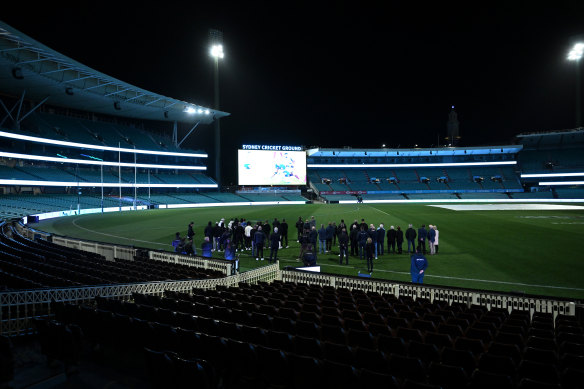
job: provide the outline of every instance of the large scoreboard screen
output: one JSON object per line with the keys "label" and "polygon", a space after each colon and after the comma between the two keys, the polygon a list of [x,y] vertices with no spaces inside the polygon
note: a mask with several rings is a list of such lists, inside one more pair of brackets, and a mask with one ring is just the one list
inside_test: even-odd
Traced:
{"label": "large scoreboard screen", "polygon": [[260,146],[255,149],[247,148],[238,150],[238,184],[243,186],[246,185],[272,185],[276,186],[289,185],[306,185],[306,151],[301,151],[289,150],[290,148],[278,146]]}

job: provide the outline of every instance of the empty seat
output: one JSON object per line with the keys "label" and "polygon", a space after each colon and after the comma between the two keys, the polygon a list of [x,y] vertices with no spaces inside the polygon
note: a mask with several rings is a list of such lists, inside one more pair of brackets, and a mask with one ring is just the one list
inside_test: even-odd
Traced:
{"label": "empty seat", "polygon": [[424,340],[422,333],[418,330],[413,328],[408,328],[400,327],[396,329],[396,336],[400,337],[406,341],[410,341],[415,340],[413,341],[423,342]]}
{"label": "empty seat", "polygon": [[326,385],[327,381],[323,374],[324,372],[323,363],[318,359],[308,356],[304,356],[289,352],[288,357],[292,371],[291,383],[292,383],[291,387],[298,388],[320,388]]}
{"label": "empty seat", "polygon": [[410,341],[408,348],[408,356],[413,357],[420,358],[426,365],[433,361],[440,361],[440,353],[437,347],[432,344],[422,343],[415,341]]}
{"label": "empty seat", "polygon": [[497,342],[492,342],[488,348],[488,353],[493,355],[502,356],[510,356],[517,365],[522,359],[522,353],[518,346],[514,344],[509,344]]}
{"label": "empty seat", "polygon": [[283,351],[261,346],[257,347],[258,362],[261,372],[261,376],[267,387],[287,385],[289,384],[291,377],[291,371],[287,356]]}
{"label": "empty seat", "polygon": [[465,389],[468,384],[468,375],[462,367],[452,366],[434,362],[431,362],[428,368],[428,379],[429,383],[441,386],[445,388],[460,389]]}
{"label": "empty seat", "polygon": [[342,327],[338,326],[322,325],[321,328],[321,339],[324,341],[329,341],[334,343],[345,344],[347,339],[346,331]]}
{"label": "empty seat", "polygon": [[454,348],[461,350],[466,350],[470,351],[474,354],[477,355],[485,351],[485,347],[483,341],[479,339],[473,339],[461,336],[455,340],[454,344]]}
{"label": "empty seat", "polygon": [[323,350],[321,342],[317,339],[312,337],[306,337],[298,335],[292,338],[293,348],[293,352],[300,355],[308,356],[316,358],[321,358],[323,355]]}
{"label": "empty seat", "polygon": [[453,341],[450,335],[433,332],[427,332],[425,335],[425,343],[435,345],[438,349],[442,349],[444,347],[453,347]]}
{"label": "empty seat", "polygon": [[462,367],[468,374],[472,374],[476,366],[475,358],[471,351],[465,350],[459,350],[452,348],[444,348],[441,353],[441,358],[440,360],[443,364]]}
{"label": "empty seat", "polygon": [[476,369],[472,374],[470,381],[470,388],[477,389],[514,389],[515,387],[512,377],[507,375],[498,374],[486,372],[479,369]]}
{"label": "empty seat", "polygon": [[395,354],[406,355],[407,351],[406,344],[403,338],[398,337],[383,335],[379,335],[377,338],[378,348],[382,351],[387,354]]}
{"label": "empty seat", "polygon": [[508,356],[499,356],[487,353],[484,353],[479,357],[478,362],[478,367],[480,370],[492,373],[504,375],[514,376],[516,369],[516,365],[512,358]]}
{"label": "empty seat", "polygon": [[268,331],[267,334],[268,342],[268,346],[272,348],[278,349],[290,352],[294,351],[292,336],[286,332],[272,331]]}
{"label": "empty seat", "polygon": [[324,376],[326,380],[326,385],[335,388],[343,388],[341,387],[349,388],[358,386],[358,376],[357,371],[352,365],[335,362],[331,360],[325,359],[323,362],[323,366]]}
{"label": "empty seat", "polygon": [[354,356],[353,349],[347,345],[343,345],[329,342],[323,342],[323,358],[332,361],[344,364],[353,365],[354,363]]}
{"label": "empty seat", "polygon": [[526,347],[523,351],[523,359],[541,363],[546,364],[555,365],[558,361],[558,357],[556,352],[551,350],[532,347]]}
{"label": "empty seat", "polygon": [[555,384],[559,382],[559,376],[555,366],[553,366],[527,360],[523,360],[518,366],[517,371],[518,379],[526,378],[547,383]]}
{"label": "empty seat", "polygon": [[527,347],[531,347],[548,350],[552,351],[556,351],[557,349],[557,345],[554,339],[538,337],[536,336],[531,336],[529,337],[528,337],[525,343],[526,348]]}
{"label": "empty seat", "polygon": [[366,348],[371,349],[377,349],[377,344],[374,338],[369,331],[365,331],[353,330],[349,330],[347,334],[347,341],[348,345],[353,346],[357,346]]}
{"label": "empty seat", "polygon": [[382,372],[377,372],[367,368],[363,368],[359,376],[359,382],[361,385],[361,387],[368,388],[374,388],[397,389],[400,387],[398,382],[396,378],[390,375],[386,374]]}
{"label": "empty seat", "polygon": [[451,336],[454,339],[458,337],[463,335],[463,331],[461,327],[457,325],[447,324],[443,323],[438,326],[437,331],[438,333],[447,334]]}
{"label": "empty seat", "polygon": [[386,373],[388,368],[388,362],[384,353],[380,351],[362,347],[354,348],[355,363],[356,367],[365,368],[373,371],[382,373]]}
{"label": "empty seat", "polygon": [[388,359],[389,373],[393,376],[404,379],[420,380],[420,378],[425,376],[426,372],[423,364],[421,360],[417,358],[409,357],[397,354],[390,354]]}

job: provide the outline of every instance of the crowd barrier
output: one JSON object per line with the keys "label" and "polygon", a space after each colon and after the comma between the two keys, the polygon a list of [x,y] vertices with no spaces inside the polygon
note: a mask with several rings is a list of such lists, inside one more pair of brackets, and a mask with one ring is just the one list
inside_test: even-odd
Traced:
{"label": "crowd barrier", "polygon": [[456,303],[463,303],[470,307],[471,305],[482,306],[488,309],[497,308],[507,309],[508,311],[515,310],[529,311],[531,316],[534,312],[552,313],[555,319],[558,314],[575,316],[576,305],[574,301],[532,296],[516,296],[509,294],[478,290],[470,290],[420,284],[421,285],[392,281],[358,278],[327,274],[289,270],[282,270],[280,279],[285,282],[313,284],[324,286],[361,290],[365,292],[375,292],[381,294],[391,294],[397,297],[404,296],[414,299],[421,298],[431,301],[443,301],[449,304]]}
{"label": "crowd barrier", "polygon": [[250,283],[265,282],[270,282],[278,277],[279,265],[276,263],[240,274],[233,275],[228,277],[213,279],[154,282],[126,284],[115,284],[69,288],[56,288],[0,292],[0,335],[22,335],[32,332],[33,318],[42,317],[50,317],[52,314],[50,302],[54,300],[82,304],[93,304],[95,296],[99,296],[124,300],[130,300],[133,293],[157,295],[162,296],[165,290],[189,293],[194,289],[214,289],[218,286],[237,287],[240,282]]}

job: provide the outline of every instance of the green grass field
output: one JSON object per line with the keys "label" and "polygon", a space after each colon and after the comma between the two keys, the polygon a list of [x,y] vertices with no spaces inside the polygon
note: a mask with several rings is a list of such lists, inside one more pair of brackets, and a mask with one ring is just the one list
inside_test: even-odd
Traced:
{"label": "green grass field", "polygon": [[[310,205],[249,206],[218,208],[194,208],[99,214],[68,217],[40,222],[35,228],[57,234],[99,241],[172,251],[171,242],[176,231],[185,236],[188,223],[194,220],[196,228],[195,243],[200,249],[204,227],[210,220],[214,223],[223,217],[227,220],[237,217],[253,221],[261,220],[286,219],[290,227],[290,248],[278,251],[281,266],[298,266],[299,245],[296,241],[295,223],[300,215],[304,220],[314,214],[318,225],[332,221],[338,223],[343,218],[347,224],[363,217],[367,223],[384,224],[387,231],[391,225],[400,226],[405,230],[410,222],[416,229],[422,224],[436,224],[440,232],[439,255],[427,256],[430,264],[424,281],[429,284],[566,297],[580,299],[584,298],[584,257],[581,253],[584,245],[584,210],[542,211],[455,211],[426,205],[378,204],[366,205],[314,204]],[[385,255],[375,261],[373,277],[409,282],[409,255]],[[320,255],[318,261],[322,272],[351,275],[366,271],[366,262],[352,257],[348,266],[338,264],[338,247],[334,247],[332,254]],[[248,251],[241,254],[241,271],[266,264],[249,256]],[[269,256],[269,250],[265,250],[265,257]]]}

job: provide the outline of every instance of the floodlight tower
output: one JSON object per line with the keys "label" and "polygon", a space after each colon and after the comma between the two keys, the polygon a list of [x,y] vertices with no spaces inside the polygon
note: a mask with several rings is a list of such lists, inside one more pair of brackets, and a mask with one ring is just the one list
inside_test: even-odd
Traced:
{"label": "floodlight tower", "polygon": [[581,127],[581,110],[580,71],[580,61],[584,53],[584,42],[579,42],[574,44],[574,45],[568,54],[567,59],[571,61],[575,62],[576,70],[576,127]]}
{"label": "floodlight tower", "polygon": [[[223,45],[223,32],[214,29],[209,30],[210,46],[210,54],[214,59],[214,109],[218,111],[220,109],[219,102],[219,60],[224,58]],[[220,146],[220,129],[219,118],[215,118],[214,122],[215,142],[215,177],[220,191],[221,187]]]}

